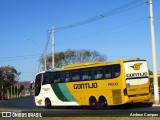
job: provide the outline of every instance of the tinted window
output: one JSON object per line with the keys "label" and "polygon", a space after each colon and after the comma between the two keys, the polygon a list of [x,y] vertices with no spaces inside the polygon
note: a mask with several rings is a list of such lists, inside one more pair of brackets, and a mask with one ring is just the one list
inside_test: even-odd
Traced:
{"label": "tinted window", "polygon": [[53,77],[51,79],[52,83],[57,83],[61,82],[61,79],[60,72],[54,72],[54,74],[53,72],[51,76]]}
{"label": "tinted window", "polygon": [[44,73],[43,76],[43,86],[45,84],[49,84],[50,83],[51,75],[50,73]]}
{"label": "tinted window", "polygon": [[118,65],[114,66],[113,69],[114,77],[118,77],[120,74],[120,66]]}
{"label": "tinted window", "polygon": [[82,80],[91,80],[91,70],[82,70]]}
{"label": "tinted window", "polygon": [[65,82],[69,82],[70,80],[70,76],[69,72],[66,72],[65,75]]}
{"label": "tinted window", "polygon": [[105,76],[103,77],[110,79],[108,78],[112,78],[112,68],[110,67],[106,67],[105,72]]}
{"label": "tinted window", "polygon": [[72,71],[72,78],[71,76],[72,80],[73,81],[79,81],[80,79],[80,71]]}
{"label": "tinted window", "polygon": [[38,96],[40,92],[41,88],[41,86],[42,74],[40,74],[36,76],[35,83],[35,96]]}
{"label": "tinted window", "polygon": [[103,79],[103,74],[104,74],[103,70],[104,72],[103,68],[98,68],[93,70],[94,76],[95,81],[97,79]]}

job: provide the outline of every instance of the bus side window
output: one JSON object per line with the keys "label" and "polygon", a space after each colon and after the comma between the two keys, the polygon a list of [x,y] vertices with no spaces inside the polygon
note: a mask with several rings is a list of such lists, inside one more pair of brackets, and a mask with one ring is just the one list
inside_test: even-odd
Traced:
{"label": "bus side window", "polygon": [[80,79],[80,71],[72,71],[72,81],[79,81]]}
{"label": "bus side window", "polygon": [[103,79],[103,69],[101,68],[99,69],[95,69],[94,72],[94,79]]}
{"label": "bus side window", "polygon": [[113,70],[114,68],[114,77],[116,77],[120,76],[120,66],[118,65],[116,66],[114,66]]}
{"label": "bus side window", "polygon": [[66,72],[65,75],[65,82],[69,82],[70,80],[70,76],[69,72]]}
{"label": "bus side window", "polygon": [[83,70],[82,73],[82,80],[91,80],[91,70]]}
{"label": "bus side window", "polygon": [[50,83],[53,84],[54,82],[53,75],[50,80]]}
{"label": "bus side window", "polygon": [[48,73],[44,73],[43,76],[43,86],[45,84],[49,84],[50,82],[50,74]]}
{"label": "bus side window", "polygon": [[111,67],[107,67],[105,70],[105,78],[109,78],[108,79],[112,77],[112,68]]}
{"label": "bus side window", "polygon": [[53,72],[53,77],[54,83],[58,83],[62,81],[61,80],[60,72],[55,72],[54,74]]}
{"label": "bus side window", "polygon": [[60,72],[60,75],[61,83],[64,83],[65,82],[65,78],[64,80],[65,76],[64,72]]}

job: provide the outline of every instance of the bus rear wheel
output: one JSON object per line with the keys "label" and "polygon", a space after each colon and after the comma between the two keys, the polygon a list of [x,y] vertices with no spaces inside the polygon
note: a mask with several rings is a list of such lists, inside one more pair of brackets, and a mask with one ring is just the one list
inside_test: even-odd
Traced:
{"label": "bus rear wheel", "polygon": [[99,108],[102,109],[109,109],[109,108],[106,98],[103,96],[102,95],[99,99]]}
{"label": "bus rear wheel", "polygon": [[51,102],[49,98],[48,98],[46,99],[45,100],[45,107],[49,109],[51,108]]}

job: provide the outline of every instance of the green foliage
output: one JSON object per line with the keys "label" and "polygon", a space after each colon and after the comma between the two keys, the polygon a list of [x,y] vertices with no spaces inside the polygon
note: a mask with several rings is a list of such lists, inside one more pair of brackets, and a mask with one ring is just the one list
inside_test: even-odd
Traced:
{"label": "green foliage", "polygon": [[[16,83],[16,82],[19,78],[17,77],[21,74],[19,73],[18,73],[16,69],[12,66],[2,66],[4,67],[0,67],[0,92],[4,94],[6,93],[8,88],[15,83]],[[3,88],[2,90],[2,86],[3,84]]]}
{"label": "green foliage", "polygon": [[21,85],[18,92],[21,93],[23,89],[24,90],[25,89],[24,85]]}
{"label": "green foliage", "polygon": [[21,85],[19,89],[20,89],[21,92],[24,88],[25,89],[24,85]]}
{"label": "green foliage", "polygon": [[[70,64],[72,64],[86,62],[102,61],[106,61],[106,56],[100,54],[99,52],[95,51],[88,50],[84,49],[76,50],[71,50],[69,49],[63,52],[59,52],[55,53],[55,57],[54,55],[55,61],[55,66],[56,68],[60,68]],[[51,69],[52,57],[53,56],[49,55],[47,57],[47,69]],[[44,67],[43,55],[40,60],[40,61],[43,65]]]}
{"label": "green foliage", "polygon": [[149,75],[153,75],[153,73],[150,69],[149,71]]}

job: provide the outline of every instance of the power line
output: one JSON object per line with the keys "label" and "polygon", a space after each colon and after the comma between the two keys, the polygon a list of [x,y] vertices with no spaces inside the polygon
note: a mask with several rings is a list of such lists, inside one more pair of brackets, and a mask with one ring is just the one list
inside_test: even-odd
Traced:
{"label": "power line", "polygon": [[[0,58],[0,62],[11,61],[21,60],[25,59],[26,60],[33,59],[37,58],[35,59],[39,58],[43,55],[41,54],[37,54],[33,55],[26,55],[20,56],[16,56],[8,57],[10,56],[6,57],[2,57]],[[49,54],[51,53],[46,53],[46,55]],[[38,59],[38,60],[39,60],[40,59]]]}
{"label": "power line", "polygon": [[[128,10],[134,8],[143,4],[147,2],[144,2],[144,0],[132,0],[134,1],[130,2],[129,3],[119,7],[115,9],[108,12],[106,12],[97,16],[91,18],[78,22],[68,25],[56,28],[55,27],[55,32],[57,32],[68,29],[75,27],[76,27],[86,24],[102,19],[110,16],[115,15],[117,14]],[[46,42],[45,50],[47,49],[49,42],[48,33],[47,36],[47,44]]]}
{"label": "power line", "polygon": [[68,29],[79,26],[93,22],[107,17],[118,14],[119,13],[123,12],[136,7],[145,3],[144,0],[135,0],[131,2],[115,9],[108,12],[106,12],[97,16],[91,18],[78,22],[68,25],[56,28],[55,27],[55,32],[57,32]]}
{"label": "power line", "polygon": [[63,44],[67,42],[74,41],[88,37],[95,36],[95,35],[103,33],[107,31],[111,31],[112,30],[121,28],[129,25],[132,24],[143,21],[148,19],[148,17],[143,17],[145,18],[138,19],[131,22],[126,23],[121,25],[110,28],[105,29],[97,32],[92,33],[82,36],[81,36],[77,38],[75,38],[61,42],[60,42],[55,45],[59,44],[57,45]]}
{"label": "power line", "polygon": [[[117,14],[128,10],[134,8],[143,4],[147,2],[144,2],[144,0],[135,0],[131,2],[130,2],[127,4],[121,6],[115,9],[108,12],[106,12],[97,16],[91,18],[78,22],[68,25],[56,28],[55,27],[55,32],[59,32],[63,30],[69,29],[71,28],[80,26],[86,24],[96,21],[100,19],[102,19],[110,16],[115,15]],[[47,42],[45,48],[46,49],[47,49],[49,42],[48,33],[47,36]],[[72,41],[71,39],[70,41]]]}
{"label": "power line", "polygon": [[35,58],[33,59],[38,58],[42,55],[40,54],[36,54],[38,55],[29,55],[21,56],[7,57],[0,58],[0,62],[11,61],[20,60],[27,59],[25,60],[31,59]]}
{"label": "power line", "polygon": [[39,56],[42,54],[37,54],[33,55],[26,55],[20,56],[16,56],[8,57],[10,56],[6,57],[1,57],[0,60],[3,59],[18,58],[24,57],[28,57]]}
{"label": "power line", "polygon": [[28,71],[23,71],[19,73],[24,74],[34,74],[38,72]]}

